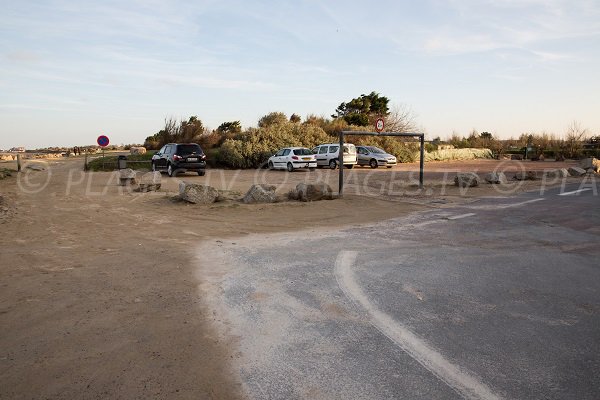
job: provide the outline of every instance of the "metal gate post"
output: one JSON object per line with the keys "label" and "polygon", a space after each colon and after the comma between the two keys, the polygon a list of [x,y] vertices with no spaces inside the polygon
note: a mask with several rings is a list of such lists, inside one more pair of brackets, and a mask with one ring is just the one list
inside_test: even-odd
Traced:
{"label": "metal gate post", "polygon": [[420,134],[420,166],[419,185],[420,189],[423,189],[424,179],[424,134]]}
{"label": "metal gate post", "polygon": [[344,136],[344,132],[340,130],[339,139],[339,147],[338,160],[339,176],[339,180],[338,197],[341,198],[343,197],[343,184],[344,186],[343,177],[343,168],[344,170],[343,161],[343,156],[344,158],[343,150]]}

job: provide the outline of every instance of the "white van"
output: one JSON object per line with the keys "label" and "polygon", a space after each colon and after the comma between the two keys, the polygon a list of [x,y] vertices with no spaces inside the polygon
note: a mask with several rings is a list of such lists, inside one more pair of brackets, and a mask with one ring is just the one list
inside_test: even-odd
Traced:
{"label": "white van", "polygon": [[[322,144],[312,149],[317,161],[317,167],[325,167],[327,166],[332,169],[335,169],[338,163],[339,157],[339,143],[332,143],[328,144]],[[345,143],[343,151],[343,164],[348,168],[353,168],[353,166],[357,164],[357,156],[355,144]]]}

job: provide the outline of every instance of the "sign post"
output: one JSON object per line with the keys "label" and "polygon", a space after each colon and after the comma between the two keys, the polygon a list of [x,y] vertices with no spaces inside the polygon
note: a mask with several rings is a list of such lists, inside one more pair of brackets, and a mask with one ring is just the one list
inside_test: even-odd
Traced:
{"label": "sign post", "polygon": [[104,171],[105,151],[105,147],[108,146],[109,142],[109,138],[108,137],[104,135],[100,135],[97,139],[97,143],[102,149],[102,168]]}

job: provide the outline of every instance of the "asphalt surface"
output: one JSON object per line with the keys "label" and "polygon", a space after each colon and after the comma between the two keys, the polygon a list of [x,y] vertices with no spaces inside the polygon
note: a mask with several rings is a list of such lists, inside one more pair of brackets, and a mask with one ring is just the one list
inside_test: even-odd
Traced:
{"label": "asphalt surface", "polygon": [[595,184],[575,185],[508,198],[487,198],[459,207],[434,210],[376,224],[329,232],[302,232],[266,237],[251,237],[224,243],[216,243],[200,250],[214,253],[223,267],[222,274],[211,276],[203,290],[210,294],[215,318],[226,334],[237,338],[235,365],[249,398],[436,399],[478,398],[535,399],[600,399],[600,188]]}

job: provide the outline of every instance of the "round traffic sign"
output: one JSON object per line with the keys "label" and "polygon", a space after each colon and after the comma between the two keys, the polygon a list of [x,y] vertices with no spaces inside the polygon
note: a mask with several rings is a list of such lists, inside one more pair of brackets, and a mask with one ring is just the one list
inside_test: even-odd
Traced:
{"label": "round traffic sign", "polygon": [[376,120],[375,127],[376,131],[380,133],[381,132],[383,131],[384,127],[384,122],[383,118],[379,118]]}
{"label": "round traffic sign", "polygon": [[102,147],[104,147],[108,146],[109,142],[109,138],[107,136],[103,135],[102,135],[97,138],[97,144]]}

